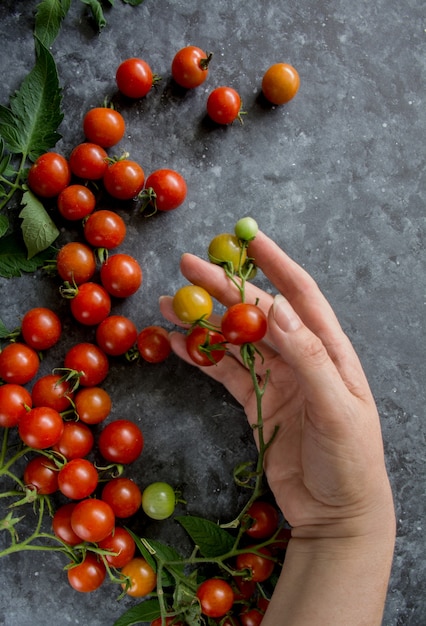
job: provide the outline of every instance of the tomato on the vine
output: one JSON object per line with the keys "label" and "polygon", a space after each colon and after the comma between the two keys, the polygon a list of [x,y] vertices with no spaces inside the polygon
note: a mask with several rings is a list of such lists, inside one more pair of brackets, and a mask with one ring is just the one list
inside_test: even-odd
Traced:
{"label": "tomato on the vine", "polygon": [[127,159],[123,159],[115,162],[108,166],[103,177],[103,181],[106,191],[114,198],[121,200],[131,200],[137,196],[143,188],[145,179],[145,175],[141,166],[135,161]]}
{"label": "tomato on the vine", "polygon": [[0,379],[7,383],[11,383],[20,385],[24,385],[33,379],[36,375],[38,371],[40,363],[39,357],[36,351],[31,347],[19,342],[9,344],[0,351]]}
{"label": "tomato on the vine", "polygon": [[206,54],[200,47],[190,45],[179,50],[175,55],[172,62],[171,70],[172,76],[176,83],[182,87],[188,89],[197,87],[203,83],[207,78],[208,74],[208,67],[213,54]]}
{"label": "tomato on the vine", "polygon": [[62,379],[61,375],[52,373],[44,375],[37,379],[32,388],[31,393],[33,406],[47,406],[61,413],[69,408],[74,394],[68,381]]}
{"label": "tomato on the vine", "polygon": [[238,271],[245,263],[247,256],[246,249],[241,246],[238,237],[230,233],[222,233],[215,236],[211,241],[208,248],[208,256],[211,263],[225,266],[234,272]]}
{"label": "tomato on the vine", "polygon": [[118,526],[114,528],[112,533],[98,543],[98,547],[102,549],[111,551],[111,554],[106,554],[105,557],[109,564],[116,568],[120,568],[126,565],[134,556],[136,548],[136,545],[134,540],[130,533],[124,528]]}
{"label": "tomato on the vine", "polygon": [[234,229],[235,234],[238,239],[244,241],[250,241],[254,239],[257,234],[259,229],[256,221],[252,217],[247,216],[240,219],[236,222]]}
{"label": "tomato on the vine", "polygon": [[159,363],[164,361],[168,357],[171,352],[171,346],[169,336],[169,334],[165,328],[156,325],[152,325],[141,330],[138,335],[136,344],[140,356],[146,361],[152,363]]}
{"label": "tomato on the vine", "polygon": [[87,139],[91,142],[105,148],[111,147],[117,144],[124,136],[126,126],[123,116],[117,111],[109,107],[97,107],[88,111],[83,118],[83,130]]}
{"label": "tomato on the vine", "polygon": [[111,398],[108,392],[102,388],[95,386],[90,386],[77,390],[74,401],[76,413],[80,421],[90,425],[103,422],[108,416],[111,410],[112,406]]}
{"label": "tomato on the vine", "polygon": [[29,188],[37,195],[44,198],[52,198],[56,196],[69,185],[71,178],[71,171],[67,160],[60,154],[53,152],[48,152],[38,157],[29,170],[27,180]]}
{"label": "tomato on the vine", "polygon": [[38,494],[43,495],[54,494],[58,489],[58,469],[52,460],[43,455],[38,455],[28,462],[24,470],[23,479],[26,486],[32,485],[36,489]]}
{"label": "tomato on the vine", "polygon": [[73,530],[82,540],[96,543],[104,539],[111,534],[115,525],[115,517],[112,509],[108,503],[102,500],[94,498],[88,498],[77,502],[71,514],[71,526]]}
{"label": "tomato on the vine", "polygon": [[118,246],[124,241],[126,234],[126,226],[124,221],[116,212],[105,209],[101,209],[91,214],[85,221],[83,227],[84,237],[89,244],[95,247],[105,248],[109,250]]}
{"label": "tomato on the vine", "polygon": [[219,332],[199,326],[194,326],[186,337],[186,349],[193,362],[200,366],[211,366],[216,364],[224,358],[226,352],[225,345],[226,341],[224,336]]}
{"label": "tomato on the vine", "polygon": [[77,503],[78,502],[70,502],[59,507],[54,514],[52,521],[52,528],[55,535],[67,544],[73,546],[81,543],[82,539],[74,532],[71,526],[71,515]]}
{"label": "tomato on the vine", "polygon": [[75,320],[84,325],[89,326],[99,325],[109,314],[111,309],[111,299],[109,294],[105,288],[97,283],[93,282],[87,282],[78,286],[75,294],[70,303],[70,309]]}
{"label": "tomato on the vine", "polygon": [[229,583],[222,579],[218,578],[212,578],[206,580],[199,585],[196,594],[201,606],[201,612],[209,617],[222,617],[231,609],[234,601],[234,594],[232,588]]}
{"label": "tomato on the vine", "polygon": [[128,577],[130,581],[130,585],[127,589],[124,582],[122,586],[128,595],[134,597],[143,597],[151,593],[155,589],[157,578],[155,572],[143,557],[136,557],[131,560],[122,568],[121,572],[124,577]]}
{"label": "tomato on the vine", "polygon": [[212,120],[218,124],[225,125],[231,124],[237,118],[241,119],[241,100],[240,96],[236,90],[230,87],[224,86],[220,86],[213,90],[208,97],[207,102],[207,113]]}
{"label": "tomato on the vine", "polygon": [[57,271],[62,280],[79,285],[90,280],[94,274],[96,269],[96,260],[94,252],[88,245],[78,242],[70,242],[61,247],[58,253],[56,260]]}
{"label": "tomato on the vine", "polygon": [[141,506],[142,500],[142,494],[140,488],[131,478],[121,477],[114,478],[107,482],[103,488],[101,498],[110,504],[116,517],[121,518],[128,518],[135,514]]}
{"label": "tomato on the vine", "polygon": [[247,343],[258,342],[263,338],[267,330],[267,319],[264,313],[257,305],[240,302],[227,309],[222,318],[221,326],[221,330],[227,341],[235,345],[240,345]]}
{"label": "tomato on the vine", "polygon": [[174,296],[172,304],[174,312],[181,321],[187,323],[191,324],[201,319],[208,318],[211,314],[213,310],[213,302],[209,293],[202,287],[195,285],[185,285],[178,290]]}
{"label": "tomato on the vine", "polygon": [[127,317],[122,315],[110,315],[103,320],[96,329],[96,341],[100,348],[107,354],[113,356],[117,356],[122,355],[129,351],[135,343],[137,338],[137,329],[133,321]]}
{"label": "tomato on the vine", "polygon": [[277,508],[267,501],[257,500],[248,508],[243,523],[248,525],[245,529],[245,533],[249,536],[255,539],[265,539],[270,537],[274,534],[278,527],[279,517]]}
{"label": "tomato on the vine", "polygon": [[165,622],[165,625],[166,626],[185,626],[184,622],[183,622],[179,620],[177,622],[176,617],[172,616],[167,616],[164,623],[161,616],[152,621],[150,625],[151,626],[163,626]]}
{"label": "tomato on the vine", "polygon": [[249,570],[249,574],[248,579],[257,582],[262,582],[268,579],[271,575],[273,571],[275,562],[270,551],[265,547],[260,547],[260,548],[253,546],[253,552],[245,552],[238,555],[236,559],[236,568],[239,570]]}
{"label": "tomato on the vine", "polygon": [[116,81],[119,91],[126,96],[130,98],[137,99],[146,96],[151,89],[155,79],[151,68],[147,62],[139,58],[129,58],[122,62],[118,67],[116,73]]}
{"label": "tomato on the vine", "polygon": [[252,609],[247,609],[241,612],[239,615],[241,626],[260,626],[264,616],[264,613],[260,611],[256,608],[250,608]]}
{"label": "tomato on the vine", "polygon": [[67,571],[68,581],[72,588],[80,592],[92,592],[101,586],[106,576],[106,569],[104,563],[97,555],[92,552],[87,552],[82,562],[76,565],[71,566]]}
{"label": "tomato on the vine", "polygon": [[142,283],[143,277],[143,273],[140,265],[137,260],[128,254],[121,253],[117,253],[109,256],[102,266],[100,272],[100,278],[103,285],[108,292],[113,296],[119,298],[126,298],[132,295],[138,290]]}
{"label": "tomato on the vine", "polygon": [[92,191],[86,186],[79,184],[73,184],[68,186],[59,193],[57,200],[57,205],[58,211],[63,218],[67,220],[74,221],[83,219],[93,212],[96,204],[96,198]]}
{"label": "tomato on the vine", "polygon": [[98,441],[98,445],[99,451],[104,459],[113,463],[125,464],[129,464],[135,461],[140,455],[143,449],[144,443],[144,437],[139,427],[134,423],[129,420],[123,419],[118,419],[107,424],[101,432]]}
{"label": "tomato on the vine", "polygon": [[92,462],[87,459],[81,458],[74,458],[63,465],[58,474],[58,487],[62,494],[71,499],[76,500],[81,500],[91,495],[97,487],[99,479],[98,471]]}
{"label": "tomato on the vine", "polygon": [[69,163],[72,173],[79,178],[90,180],[98,180],[102,178],[105,171],[108,166],[108,154],[100,145],[89,142],[85,142],[75,146],[70,155],[69,159]]}
{"label": "tomato on the vine", "polygon": [[44,307],[36,307],[27,311],[22,319],[21,326],[21,332],[25,343],[34,349],[39,351],[49,349],[58,342],[61,336],[62,326],[59,316],[55,312],[48,308]]}
{"label": "tomato on the vine", "polygon": [[176,495],[172,486],[164,482],[158,481],[152,483],[145,488],[142,494],[142,507],[144,512],[151,518],[157,520],[162,520],[171,516],[174,511],[176,503]]}
{"label": "tomato on the vine", "polygon": [[66,354],[64,360],[64,368],[76,371],[79,376],[79,384],[86,387],[92,387],[97,385],[105,379],[109,370],[109,363],[108,358],[102,350],[97,345],[87,342],[82,342],[71,347]]}
{"label": "tomato on the vine", "polygon": [[26,388],[21,385],[11,383],[0,385],[0,426],[7,428],[13,427],[17,425],[21,418],[32,406],[32,396]]}
{"label": "tomato on the vine", "polygon": [[52,447],[58,442],[63,432],[64,424],[61,415],[55,410],[49,407],[33,407],[22,416],[18,424],[18,430],[20,438],[26,445],[35,449],[44,449]]}
{"label": "tomato on the vine", "polygon": [[53,449],[61,454],[69,461],[82,458],[88,455],[92,449],[94,444],[94,436],[91,430],[87,425],[80,421],[66,421],[64,424],[64,429],[61,437]]}
{"label": "tomato on the vine", "polygon": [[285,103],[292,99],[296,94],[300,85],[300,78],[296,69],[292,66],[286,63],[277,63],[268,68],[264,74],[262,81],[262,90],[267,100],[276,105],[280,105]]}
{"label": "tomato on the vine", "polygon": [[155,171],[150,174],[146,180],[145,185],[145,189],[142,196],[146,198],[155,209],[161,211],[168,211],[173,210],[180,206],[185,200],[187,193],[187,187],[186,182],[182,175],[175,170],[163,168]]}

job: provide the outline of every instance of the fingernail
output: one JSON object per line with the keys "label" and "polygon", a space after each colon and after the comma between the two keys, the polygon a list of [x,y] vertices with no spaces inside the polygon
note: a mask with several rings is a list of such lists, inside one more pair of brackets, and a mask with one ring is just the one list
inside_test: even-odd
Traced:
{"label": "fingernail", "polygon": [[275,296],[273,304],[273,312],[274,318],[279,328],[285,332],[289,332],[294,331],[301,327],[302,323],[299,317],[284,296],[280,294]]}

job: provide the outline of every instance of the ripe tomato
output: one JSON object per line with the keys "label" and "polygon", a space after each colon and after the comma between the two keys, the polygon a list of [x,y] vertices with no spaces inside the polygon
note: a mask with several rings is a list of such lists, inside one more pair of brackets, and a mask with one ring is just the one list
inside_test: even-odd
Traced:
{"label": "ripe tomato", "polygon": [[171,69],[172,76],[177,84],[187,89],[196,87],[200,85],[207,79],[208,73],[208,67],[213,54],[207,54],[201,49],[195,46],[186,46],[178,51],[173,58]]}
{"label": "ripe tomato", "polygon": [[71,175],[71,171],[67,160],[60,154],[53,152],[48,152],[38,157],[28,171],[28,178],[27,180],[29,188],[37,195],[44,198],[49,198],[57,196],[70,183]]}
{"label": "ripe tomato", "polygon": [[143,276],[142,270],[137,260],[129,255],[122,253],[118,253],[109,256],[102,266],[100,272],[100,278],[103,285],[108,292],[113,296],[119,298],[126,298],[134,294],[142,284]]}
{"label": "ripe tomato", "polygon": [[262,80],[262,90],[267,100],[274,104],[279,105],[286,103],[296,95],[300,85],[300,78],[296,69],[290,65],[285,63],[277,63],[268,68],[265,73]]}
{"label": "ripe tomato", "polygon": [[225,345],[220,348],[213,347],[221,344],[225,344],[225,338],[221,333],[198,326],[194,326],[186,338],[186,347],[188,354],[195,363],[200,366],[210,366],[216,364],[222,360],[225,355]]}
{"label": "ripe tomato", "polygon": [[149,484],[144,490],[142,494],[142,507],[146,515],[155,520],[162,520],[171,516],[174,511],[176,503],[176,497],[174,489],[167,483],[159,481]]}
{"label": "ripe tomato", "polygon": [[94,210],[96,203],[96,198],[92,191],[86,186],[78,184],[74,184],[68,186],[59,193],[57,200],[57,207],[60,214],[63,218],[72,221],[80,220],[89,215]]}
{"label": "ripe tomato", "polygon": [[238,570],[242,570],[246,569],[250,571],[249,580],[253,580],[255,582],[262,582],[268,579],[271,575],[274,568],[274,561],[271,557],[271,552],[265,547],[261,548],[256,548],[256,550],[265,556],[251,552],[242,553],[237,556],[236,563],[236,567]]}
{"label": "ripe tomato", "polygon": [[82,540],[96,543],[103,540],[113,531],[115,523],[115,516],[109,504],[102,500],[94,498],[88,498],[78,502],[72,512],[71,517],[71,526],[73,530]]}
{"label": "ripe tomato", "polygon": [[54,446],[59,440],[63,432],[64,424],[61,415],[55,410],[48,407],[33,407],[30,411],[26,412],[21,418],[18,425],[18,430],[20,438],[26,445],[35,449],[45,449]]}
{"label": "ripe tomato", "polygon": [[72,151],[69,158],[69,163],[72,173],[79,178],[90,180],[97,180],[101,179],[108,165],[107,161],[108,155],[106,151],[101,146],[94,143],[85,142],[76,146]]}
{"label": "ripe tomato", "polygon": [[53,448],[53,449],[61,454],[69,461],[87,456],[92,449],[94,444],[94,435],[88,426],[82,422],[68,421],[64,423],[64,429],[61,438]]}
{"label": "ripe tomato", "polygon": [[91,495],[96,488],[99,480],[98,472],[94,464],[87,459],[81,458],[74,458],[66,463],[60,470],[58,476],[58,487],[62,494],[71,499],[76,500],[81,500]]}
{"label": "ripe tomato", "polygon": [[247,511],[244,523],[247,523],[247,527],[245,531],[247,535],[255,539],[265,539],[270,537],[274,534],[278,527],[279,517],[277,509],[271,504],[265,501],[257,500],[251,505]]}
{"label": "ripe tomato", "polygon": [[151,593],[156,588],[156,573],[148,563],[142,557],[135,557],[124,566],[121,571],[122,575],[130,579],[130,587],[126,589],[126,584],[121,585],[128,595],[134,597],[142,597]]}
{"label": "ripe tomato", "polygon": [[208,318],[211,314],[213,310],[213,302],[209,293],[202,287],[195,285],[185,285],[178,290],[174,296],[172,305],[175,313],[181,321],[191,324],[201,319]]}
{"label": "ripe tomato", "polygon": [[112,533],[98,543],[98,547],[104,550],[110,550],[112,554],[104,555],[110,565],[116,568],[120,568],[126,565],[134,556],[136,548],[134,539],[126,529],[119,527],[115,527]]}
{"label": "ripe tomato", "polygon": [[16,426],[21,418],[32,406],[32,397],[26,388],[21,385],[12,383],[8,383],[0,386],[0,426],[7,428]]}
{"label": "ripe tomato", "polygon": [[76,295],[70,300],[70,309],[73,316],[80,323],[87,326],[91,326],[99,324],[109,315],[111,308],[111,299],[109,294],[103,286],[93,282],[87,282],[77,286]]}
{"label": "ripe tomato", "polygon": [[211,263],[227,266],[231,272],[237,272],[241,266],[242,267],[246,260],[247,256],[246,249],[241,247],[239,240],[235,235],[228,233],[223,233],[214,237],[211,241],[208,248],[208,256]]}
{"label": "ripe tomato", "polygon": [[247,580],[241,576],[235,576],[233,579],[238,591],[235,592],[235,601],[239,601],[243,600],[247,601],[254,597],[256,591],[257,585],[256,581],[251,580]]}
{"label": "ripe tomato", "polygon": [[264,337],[267,329],[267,320],[265,314],[257,305],[240,302],[230,307],[222,317],[221,330],[227,341],[235,345],[241,345],[245,343],[251,343],[259,341]]}
{"label": "ripe tomato", "polygon": [[73,546],[82,542],[82,540],[73,530],[71,526],[71,515],[77,503],[75,501],[64,505],[57,509],[52,520],[52,528],[55,535],[67,544]]}
{"label": "ripe tomato", "polygon": [[22,343],[16,342],[7,345],[0,353],[0,377],[4,382],[22,385],[26,384],[34,378],[38,371],[40,363],[37,352],[32,348]]}
{"label": "ripe tomato", "polygon": [[259,626],[263,619],[264,613],[255,608],[251,608],[253,609],[248,609],[243,611],[239,616],[241,624],[241,626]]}
{"label": "ripe tomato", "polygon": [[167,211],[174,210],[184,202],[187,194],[187,187],[186,182],[182,175],[171,169],[160,169],[151,173],[146,180],[145,189],[143,195],[156,210],[163,211]]}
{"label": "ripe tomato", "polygon": [[241,98],[237,91],[231,87],[221,86],[213,90],[208,97],[207,102],[207,112],[211,119],[215,122],[222,125],[228,125],[238,118],[240,119],[241,111]]}
{"label": "ripe tomato", "polygon": [[97,424],[103,422],[108,416],[111,410],[112,405],[111,398],[107,391],[99,387],[94,386],[82,388],[78,391],[74,399],[75,409],[79,420],[87,424]]}
{"label": "ripe tomato", "polygon": [[114,198],[122,200],[131,200],[137,196],[142,190],[144,185],[145,175],[141,166],[133,160],[123,159],[109,165],[103,176],[103,180],[106,191]]}
{"label": "ripe tomato", "polygon": [[124,136],[126,126],[123,116],[117,111],[108,107],[97,107],[88,111],[85,115],[83,121],[83,130],[87,139],[91,142],[105,148],[111,147],[117,144]]}
{"label": "ripe tomato", "polygon": [[138,58],[129,58],[122,62],[119,66],[116,72],[116,80],[117,86],[121,93],[130,98],[135,99],[145,97],[152,87],[154,80],[154,76],[150,66],[146,61]]}
{"label": "ripe tomato", "polygon": [[106,569],[104,564],[97,555],[91,552],[87,552],[82,562],[74,566],[70,567],[67,571],[68,581],[72,588],[80,592],[92,592],[101,586],[106,576]]}
{"label": "ripe tomato", "polygon": [[21,332],[25,343],[34,349],[39,351],[48,349],[57,343],[60,339],[62,328],[61,322],[57,314],[49,308],[43,307],[36,307],[26,312],[22,320],[21,327]]}
{"label": "ripe tomato", "polygon": [[140,455],[143,449],[144,439],[142,432],[136,424],[128,420],[122,419],[118,419],[106,425],[100,434],[98,442],[98,447],[100,452],[104,459],[113,463],[125,464],[129,464],[136,460]]}
{"label": "ripe tomato", "polygon": [[76,371],[80,374],[79,379],[80,386],[89,387],[96,386],[106,378],[109,370],[109,364],[108,359],[104,352],[96,345],[91,343],[83,342],[72,346],[65,355],[64,364],[65,368]]}
{"label": "ripe tomato", "polygon": [[64,245],[59,251],[56,260],[58,275],[65,281],[79,285],[90,280],[94,274],[96,269],[96,260],[93,250],[87,245],[77,242],[71,242]]}
{"label": "ripe tomato", "polygon": [[58,471],[56,466],[53,461],[43,455],[38,455],[29,461],[24,470],[23,479],[25,485],[33,485],[36,489],[38,494],[42,495],[55,493],[58,489]]}
{"label": "ripe tomato", "polygon": [[155,363],[163,362],[168,357],[171,352],[171,346],[168,331],[162,327],[154,325],[147,327],[140,331],[137,337],[137,347],[140,355],[146,362]]}
{"label": "ripe tomato", "polygon": [[109,503],[116,517],[121,518],[127,518],[135,514],[140,508],[142,501],[142,495],[140,489],[136,483],[129,478],[123,477],[118,477],[112,479],[105,484],[102,491],[102,499]]}
{"label": "ripe tomato", "polygon": [[105,248],[109,250],[118,246],[124,241],[126,233],[126,226],[123,220],[118,214],[113,211],[103,209],[93,213],[85,220],[83,228],[86,241],[92,246],[97,247]]}
{"label": "ripe tomato", "polygon": [[74,395],[69,383],[63,380],[59,374],[47,374],[37,379],[31,391],[31,394],[33,406],[47,406],[54,409],[60,413],[69,408]]}
{"label": "ripe tomato", "polygon": [[210,617],[222,617],[231,609],[234,601],[234,594],[231,586],[225,580],[217,578],[212,578],[206,580],[200,584],[197,590],[196,595],[200,603],[202,613]]}
{"label": "ripe tomato", "polygon": [[150,625],[151,626],[165,626],[178,626],[185,626],[184,622],[180,621],[176,621],[176,617],[172,616],[169,616],[165,618],[165,622],[164,623],[161,616],[152,621]]}
{"label": "ripe tomato", "polygon": [[125,354],[135,344],[137,337],[137,329],[133,321],[126,317],[121,315],[112,315],[105,318],[99,325],[96,330],[96,341],[100,348],[107,354],[113,356],[117,356]]}

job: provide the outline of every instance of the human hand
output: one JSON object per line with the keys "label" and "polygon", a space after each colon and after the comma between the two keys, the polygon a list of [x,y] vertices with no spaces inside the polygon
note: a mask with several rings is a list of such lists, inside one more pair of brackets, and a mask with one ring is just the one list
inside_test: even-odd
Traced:
{"label": "human hand", "polygon": [[[343,537],[373,533],[382,527],[385,518],[393,515],[392,498],[384,462],[380,423],[375,403],[361,365],[349,340],[341,328],[330,306],[311,277],[260,231],[249,247],[249,253],[281,295],[273,296],[248,283],[246,287],[246,302],[256,302],[268,316],[268,333],[258,347],[265,360],[257,359],[257,373],[263,380],[268,369],[270,373],[262,403],[265,441],[278,425],[278,432],[265,457],[265,470],[270,487],[285,517],[293,528],[293,537]],[[223,384],[244,408],[250,424],[257,423],[256,402],[251,376],[241,361],[238,347],[229,346],[231,353],[216,365],[202,369],[210,376]],[[202,286],[227,307],[239,301],[240,293],[231,285],[222,268],[185,253],[181,261],[181,271],[190,282]],[[192,363],[186,352],[184,336],[180,333],[171,333],[173,350],[185,360]],[[181,325],[173,312],[171,297],[162,297],[160,305],[161,311],[168,320]]]}

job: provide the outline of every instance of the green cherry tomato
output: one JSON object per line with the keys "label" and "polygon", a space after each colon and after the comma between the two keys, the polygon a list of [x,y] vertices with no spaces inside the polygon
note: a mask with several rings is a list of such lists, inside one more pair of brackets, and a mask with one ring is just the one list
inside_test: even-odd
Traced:
{"label": "green cherry tomato", "polygon": [[162,482],[154,482],[147,486],[142,493],[142,507],[146,515],[155,520],[162,520],[171,516],[174,512],[176,501],[176,496],[173,488],[168,483]]}
{"label": "green cherry tomato", "polygon": [[194,285],[186,285],[179,289],[176,293],[173,299],[173,309],[178,318],[182,321],[190,324],[203,318],[207,318],[211,315],[213,308],[213,302],[209,293],[202,287]]}
{"label": "green cherry tomato", "polygon": [[258,224],[253,218],[249,217],[244,217],[237,221],[235,225],[235,233],[236,237],[240,240],[247,241],[251,241],[256,237],[258,230]]}
{"label": "green cherry tomato", "polygon": [[236,236],[230,233],[223,233],[214,237],[209,244],[208,255],[210,262],[219,265],[225,265],[232,271],[237,271],[244,263],[246,259],[246,250],[241,247],[239,240]]}

